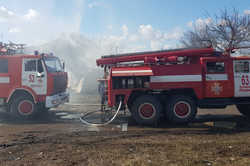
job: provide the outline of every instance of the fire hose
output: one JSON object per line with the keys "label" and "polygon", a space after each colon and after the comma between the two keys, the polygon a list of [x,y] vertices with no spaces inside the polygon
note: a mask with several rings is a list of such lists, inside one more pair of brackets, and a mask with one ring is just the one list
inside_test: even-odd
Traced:
{"label": "fire hose", "polygon": [[104,123],[91,123],[85,120],[84,119],[88,116],[97,112],[99,112],[99,109],[98,111],[94,111],[88,112],[82,116],[80,117],[80,121],[84,124],[94,126],[102,126],[110,124],[117,116],[120,110],[122,105],[122,101],[121,100],[115,114],[114,115],[111,119]]}

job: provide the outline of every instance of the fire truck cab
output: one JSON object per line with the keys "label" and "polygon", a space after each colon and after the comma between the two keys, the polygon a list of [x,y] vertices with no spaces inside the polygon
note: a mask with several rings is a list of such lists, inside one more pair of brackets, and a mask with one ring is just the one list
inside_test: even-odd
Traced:
{"label": "fire truck cab", "polygon": [[66,90],[68,81],[67,74],[64,70],[64,68],[59,59],[59,58],[52,55],[42,54],[31,55],[19,54],[8,54],[6,51],[0,55],[0,105],[3,106],[10,112],[14,115],[19,118],[25,119],[33,117],[40,112],[45,112],[52,107],[56,107],[61,104],[65,102],[69,101],[69,94]]}
{"label": "fire truck cab", "polygon": [[192,121],[195,117],[197,112],[197,108],[224,108],[229,105],[236,105],[239,111],[244,115],[250,117],[250,73],[249,69],[250,57],[230,57],[231,50],[223,52],[218,52],[211,48],[194,48],[190,49],[185,49],[167,50],[124,54],[103,56],[97,60],[97,65],[104,67],[104,75],[106,78],[106,94],[108,97],[108,105],[112,107],[116,106],[122,100],[124,108],[129,109],[134,119],[140,124],[146,124],[151,125],[157,123],[161,116],[165,116],[167,120],[173,123],[186,123]]}

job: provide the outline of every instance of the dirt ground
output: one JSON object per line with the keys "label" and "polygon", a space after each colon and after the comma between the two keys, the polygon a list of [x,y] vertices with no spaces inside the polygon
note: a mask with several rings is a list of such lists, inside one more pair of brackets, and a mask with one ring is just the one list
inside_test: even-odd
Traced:
{"label": "dirt ground", "polygon": [[[113,124],[102,127],[89,127],[80,123],[79,118],[80,114],[88,111],[97,109],[96,103],[98,97],[92,96],[78,97],[78,101],[64,105],[50,111],[48,115],[35,120],[23,122],[17,121],[6,113],[0,112],[0,165],[13,166],[24,166],[29,165],[46,166],[101,165],[105,165],[109,166],[114,165],[133,166],[139,165],[198,166],[246,166],[250,165],[250,124],[247,119],[240,115],[233,106],[223,110],[199,110],[195,122],[181,126],[171,125],[162,121],[158,127],[153,127],[137,126],[129,116],[121,114]],[[122,131],[120,123],[128,123],[128,131]]]}

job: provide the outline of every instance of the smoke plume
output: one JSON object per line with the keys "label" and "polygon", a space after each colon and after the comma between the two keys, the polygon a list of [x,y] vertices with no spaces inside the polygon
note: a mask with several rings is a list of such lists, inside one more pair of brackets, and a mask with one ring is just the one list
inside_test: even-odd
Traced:
{"label": "smoke plume", "polygon": [[81,35],[76,33],[71,34],[62,34],[56,39],[37,47],[30,47],[28,52],[32,51],[37,50],[41,53],[51,53],[51,52],[65,62],[65,68],[69,75],[69,85],[70,89],[78,93],[97,93],[97,79],[103,76],[102,69],[96,67],[96,59],[102,55],[102,49],[97,45],[95,41],[90,40]]}

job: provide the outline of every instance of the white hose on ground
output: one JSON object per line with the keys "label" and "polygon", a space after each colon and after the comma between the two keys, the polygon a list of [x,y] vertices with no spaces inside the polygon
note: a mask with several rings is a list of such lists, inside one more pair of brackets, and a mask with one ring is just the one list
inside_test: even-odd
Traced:
{"label": "white hose on ground", "polygon": [[97,112],[98,111],[90,112],[86,113],[86,114],[80,117],[80,121],[85,124],[87,125],[96,126],[102,126],[110,124],[116,117],[118,114],[121,108],[122,102],[121,100],[118,107],[118,108],[116,112],[112,118],[108,121],[104,123],[94,123],[86,122],[88,121],[84,120],[84,116],[85,117],[90,114]]}

